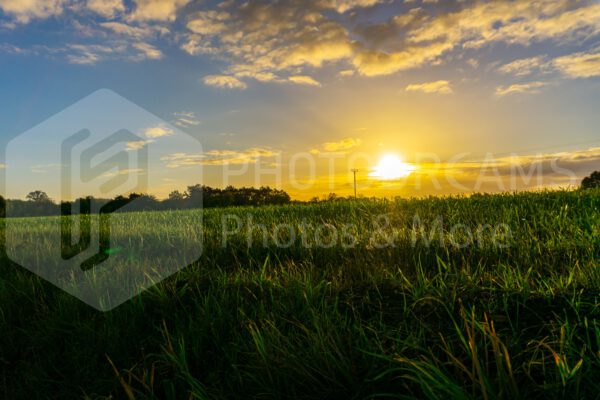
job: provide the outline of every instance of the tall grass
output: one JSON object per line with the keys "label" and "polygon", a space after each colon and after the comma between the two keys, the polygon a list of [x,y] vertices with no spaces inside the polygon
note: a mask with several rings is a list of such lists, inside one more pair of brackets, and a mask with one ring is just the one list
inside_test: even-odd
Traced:
{"label": "tall grass", "polygon": [[[597,398],[600,390],[600,191],[577,191],[492,195],[414,200],[337,202],[276,207],[213,209],[203,212],[203,254],[196,262],[107,314],[98,312],[3,257],[0,284],[0,398],[153,398],[157,399],[206,398],[484,398]],[[125,214],[114,235],[156,237],[165,242],[190,233],[186,222],[195,211],[172,212],[170,228],[158,231],[144,229],[143,217],[160,219],[160,215]],[[48,219],[22,219],[24,233],[39,231]],[[331,237],[346,227],[357,240],[352,246]],[[491,227],[502,225],[509,233],[495,243]],[[481,238],[467,246],[452,245],[468,242],[470,230]],[[304,233],[304,239],[288,240],[291,231]],[[432,229],[441,220],[444,230]]]}

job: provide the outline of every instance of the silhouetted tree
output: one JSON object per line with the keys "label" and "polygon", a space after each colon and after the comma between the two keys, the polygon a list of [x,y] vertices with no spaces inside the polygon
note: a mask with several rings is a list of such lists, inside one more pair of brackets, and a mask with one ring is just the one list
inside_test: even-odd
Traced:
{"label": "silhouetted tree", "polygon": [[600,171],[594,171],[590,176],[583,179],[581,186],[584,189],[599,188],[600,186]]}
{"label": "silhouetted tree", "polygon": [[39,190],[35,190],[27,194],[26,199],[33,202],[42,203],[47,202],[51,202],[51,200],[48,195],[44,192]]}
{"label": "silhouetted tree", "polygon": [[5,218],[6,216],[6,209],[7,203],[4,197],[2,196],[0,196],[0,218]]}
{"label": "silhouetted tree", "polygon": [[[257,188],[249,187],[236,188],[231,185],[223,189],[200,185],[188,186],[186,192],[172,191],[167,199],[160,201],[154,196],[146,194],[132,193],[127,196],[119,195],[112,199],[96,199],[90,196],[72,201],[63,201],[56,205],[46,193],[38,190],[27,194],[27,201],[19,200],[6,200],[6,207],[11,217],[28,216],[63,215],[75,215],[83,213],[104,213],[138,211],[149,211],[197,208],[203,208],[237,206],[250,206],[279,205],[291,203],[291,198],[285,191],[266,187]],[[2,199],[0,195],[0,218],[2,214]]]}
{"label": "silhouetted tree", "polygon": [[178,190],[175,190],[170,193],[167,199],[162,201],[162,208],[167,209],[182,209],[187,207],[186,202],[187,198],[187,194],[183,193]]}

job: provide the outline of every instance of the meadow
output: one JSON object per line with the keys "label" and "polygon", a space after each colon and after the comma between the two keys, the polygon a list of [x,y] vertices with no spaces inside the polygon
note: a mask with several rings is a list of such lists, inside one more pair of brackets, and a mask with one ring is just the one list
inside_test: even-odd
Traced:
{"label": "meadow", "polygon": [[[339,201],[277,206],[215,208],[203,210],[164,211],[121,214],[116,235],[151,236],[166,242],[180,236],[196,238],[186,225],[196,213],[202,213],[202,254],[197,261],[108,313],[99,312],[6,258],[6,250],[18,245],[13,239],[3,244],[0,274],[0,398],[124,398],[128,399],[281,398],[428,398],[432,399],[599,398],[600,388],[600,190],[580,190],[417,199]],[[140,228],[146,218],[171,220],[168,233]],[[40,232],[51,217],[18,219],[24,230]],[[39,256],[41,249],[33,248],[28,256]]]}

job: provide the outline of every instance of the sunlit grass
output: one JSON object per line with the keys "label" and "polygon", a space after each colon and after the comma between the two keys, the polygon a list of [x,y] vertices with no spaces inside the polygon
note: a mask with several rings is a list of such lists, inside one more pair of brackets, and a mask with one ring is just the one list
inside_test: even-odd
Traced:
{"label": "sunlit grass", "polygon": [[[418,200],[335,202],[277,207],[214,209],[203,211],[203,253],[197,262],[109,313],[99,313],[4,258],[0,282],[0,384],[5,398],[26,397],[32,385],[45,397],[101,396],[172,399],[190,398],[483,398],[595,398],[600,390],[600,191],[573,191]],[[168,214],[172,224],[158,232],[144,227],[143,218],[164,218],[164,214],[124,214],[114,234],[150,237],[168,242],[189,234],[185,217],[202,211],[190,210]],[[512,232],[495,247],[490,229],[482,231],[481,241],[465,247],[452,246],[449,228],[458,224],[472,228],[505,224]],[[324,224],[341,229],[349,223],[358,240],[351,248],[339,240],[329,247],[316,246],[315,231]],[[282,223],[305,235],[306,243],[299,239],[284,248],[276,245],[274,230]],[[415,214],[428,234],[441,216],[445,230],[431,235],[431,245],[414,238]],[[22,219],[25,229],[41,229],[47,219]],[[223,247],[223,218],[228,215],[226,243]],[[289,231],[279,230],[279,241],[289,240]],[[242,225],[234,233],[234,214]],[[376,246],[389,239],[391,246]],[[465,228],[457,236],[465,240]]]}

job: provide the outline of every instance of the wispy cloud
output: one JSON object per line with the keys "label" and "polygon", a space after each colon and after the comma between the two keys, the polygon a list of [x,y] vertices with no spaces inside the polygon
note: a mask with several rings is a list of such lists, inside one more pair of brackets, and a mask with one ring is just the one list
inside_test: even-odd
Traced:
{"label": "wispy cloud", "polygon": [[116,171],[111,171],[106,173],[101,176],[104,178],[108,178],[125,175],[130,175],[135,174],[139,175],[147,173],[146,172],[146,170],[139,168],[134,168],[130,169],[120,169]]}
{"label": "wispy cloud", "polygon": [[314,86],[320,87],[321,83],[309,76],[297,75],[299,76],[290,76],[288,79],[290,82],[301,85]]}
{"label": "wispy cloud", "polygon": [[105,18],[112,19],[117,15],[125,12],[125,7],[122,0],[87,0],[86,5],[88,9],[100,15]]}
{"label": "wispy cloud", "polygon": [[555,67],[563,73],[572,78],[587,78],[600,76],[600,52],[581,52],[557,58],[554,61]]}
{"label": "wispy cloud", "polygon": [[168,168],[176,168],[202,165],[213,166],[251,164],[256,164],[262,159],[266,159],[273,158],[281,153],[268,148],[257,147],[239,151],[233,150],[212,150],[200,154],[174,153],[162,158],[165,161]]}
{"label": "wispy cloud", "polygon": [[173,114],[174,118],[173,123],[179,127],[188,128],[194,126],[200,125],[201,121],[197,118],[193,112],[185,111],[177,112]]}
{"label": "wispy cloud", "polygon": [[532,58],[519,59],[503,65],[498,70],[499,72],[519,77],[527,76],[536,73],[545,73],[552,69],[552,63],[548,62],[546,56],[537,56]]}
{"label": "wispy cloud", "polygon": [[496,96],[501,97],[514,94],[535,94],[540,93],[542,88],[548,86],[548,82],[539,82],[535,82],[521,83],[514,84],[507,86],[501,86],[497,87],[495,92]]}
{"label": "wispy cloud", "polygon": [[58,169],[62,168],[62,164],[35,164],[37,165],[32,165],[30,168],[31,172],[40,174],[49,172],[49,171]]}
{"label": "wispy cloud", "polygon": [[410,84],[404,89],[408,92],[419,92],[431,94],[431,93],[448,94],[454,93],[449,81],[445,80],[440,80],[438,81],[430,82],[418,84]]}
{"label": "wispy cloud", "polygon": [[132,61],[141,61],[149,59],[160,59],[163,55],[161,51],[149,44],[142,42],[129,43],[124,41],[116,41],[106,44],[70,44],[63,48],[47,48],[43,50],[55,54],[63,54],[69,63],[83,65],[93,65],[100,62],[117,59],[124,59]]}
{"label": "wispy cloud", "polygon": [[140,52],[131,56],[133,60],[140,61],[138,60],[152,59],[156,60],[157,59],[161,59],[163,56],[162,52],[154,46],[150,44],[142,42],[138,42],[131,45]]}
{"label": "wispy cloud", "polygon": [[121,22],[114,21],[102,22],[98,25],[118,35],[128,36],[139,39],[150,38],[156,36],[156,34],[161,32],[161,29],[154,26],[137,26]]}
{"label": "wispy cloud", "polygon": [[68,46],[65,50],[67,52],[66,57],[69,62],[73,64],[79,64],[83,65],[88,64],[94,64],[109,55],[113,54],[116,50],[111,47],[103,45],[93,45],[73,44]]}
{"label": "wispy cloud", "polygon": [[208,86],[230,89],[246,89],[248,85],[237,78],[233,76],[219,75],[208,75],[203,78],[203,83]]}
{"label": "wispy cloud", "polygon": [[330,153],[344,153],[357,147],[362,144],[362,140],[357,138],[346,138],[336,142],[327,142],[322,144],[317,148],[311,149],[310,152],[311,154]]}

